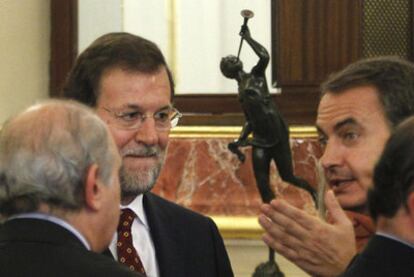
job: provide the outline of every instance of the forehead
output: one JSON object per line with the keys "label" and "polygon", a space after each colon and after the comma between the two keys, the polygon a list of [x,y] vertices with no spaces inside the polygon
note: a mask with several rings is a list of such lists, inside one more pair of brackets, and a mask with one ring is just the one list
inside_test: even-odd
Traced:
{"label": "forehead", "polygon": [[316,124],[318,128],[328,133],[331,130],[339,123],[351,119],[358,124],[368,126],[388,125],[382,104],[381,104],[377,94],[376,88],[371,86],[363,86],[349,89],[338,93],[332,93],[328,91],[322,98],[319,105]]}
{"label": "forehead", "polygon": [[97,102],[97,106],[103,105],[109,107],[134,106],[150,108],[155,105],[158,105],[162,106],[170,104],[171,90],[167,72],[164,66],[157,71],[150,73],[132,71],[128,71],[118,67],[107,70],[102,76],[99,87],[99,97]]}

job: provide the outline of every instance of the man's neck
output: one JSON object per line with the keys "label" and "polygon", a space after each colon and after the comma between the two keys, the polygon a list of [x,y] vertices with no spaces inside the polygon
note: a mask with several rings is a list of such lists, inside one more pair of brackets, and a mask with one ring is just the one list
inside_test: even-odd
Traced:
{"label": "man's neck", "polygon": [[121,203],[122,206],[127,206],[138,196],[140,195],[128,195],[126,196],[122,196]]}
{"label": "man's neck", "polygon": [[377,222],[377,231],[394,236],[400,239],[409,243],[414,244],[414,228],[413,224],[409,218],[406,214],[407,213],[402,207],[392,218],[388,218],[381,216],[378,217]]}

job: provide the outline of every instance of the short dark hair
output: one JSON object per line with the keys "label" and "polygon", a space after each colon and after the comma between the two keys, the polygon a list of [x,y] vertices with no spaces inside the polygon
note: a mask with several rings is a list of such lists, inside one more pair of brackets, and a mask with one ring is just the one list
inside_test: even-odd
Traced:
{"label": "short dark hair", "polygon": [[375,221],[380,215],[389,218],[393,217],[401,207],[407,207],[407,198],[409,193],[413,191],[414,187],[414,117],[410,117],[398,125],[395,129],[391,136],[387,142],[381,157],[374,170],[374,186],[368,192],[368,204],[371,215]]}
{"label": "short dark hair", "polygon": [[162,67],[166,67],[171,89],[171,99],[173,98],[174,92],[174,83],[172,75],[166,63],[165,58],[156,44],[146,39],[139,36],[124,32],[118,32],[116,33],[109,33],[102,36],[97,39],[85,50],[80,54],[66,80],[63,91],[63,97],[77,100],[91,107],[95,107],[99,96],[99,87],[102,76],[107,70],[117,67],[133,72],[154,73]]}
{"label": "short dark hair", "polygon": [[394,127],[409,116],[414,114],[414,65],[407,61],[397,57],[391,56],[383,56],[374,58],[364,59],[349,65],[340,72],[332,74],[321,86],[322,96],[327,93],[340,93],[346,90],[362,86],[373,86],[377,91],[379,100],[383,106],[385,114],[390,124]]}

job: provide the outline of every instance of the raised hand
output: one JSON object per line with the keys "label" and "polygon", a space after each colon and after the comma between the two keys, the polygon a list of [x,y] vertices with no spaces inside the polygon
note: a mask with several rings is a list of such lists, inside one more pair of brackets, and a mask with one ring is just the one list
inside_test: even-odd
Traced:
{"label": "raised hand", "polygon": [[355,237],[352,223],[348,218],[337,201],[332,191],[328,191],[325,196],[325,202],[330,218],[330,224],[316,216],[310,215],[303,211],[280,199],[273,200],[270,204],[264,204],[262,207],[262,213],[259,217],[259,222],[264,229],[263,241],[278,253],[282,255],[308,273],[315,276],[336,276],[344,271],[354,255],[356,254]]}
{"label": "raised hand", "polygon": [[245,38],[249,38],[251,37],[250,32],[250,31],[247,25],[242,25],[241,30],[239,34],[242,38],[247,39]]}

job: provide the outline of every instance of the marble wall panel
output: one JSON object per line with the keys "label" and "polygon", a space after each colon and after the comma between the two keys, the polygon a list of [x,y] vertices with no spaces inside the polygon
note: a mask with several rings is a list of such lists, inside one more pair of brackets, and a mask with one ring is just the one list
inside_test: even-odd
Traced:
{"label": "marble wall panel", "polygon": [[[227,148],[227,144],[234,139],[228,138],[171,138],[164,168],[153,191],[157,194],[170,200],[203,214],[225,216],[254,216],[258,213],[261,201],[253,173],[249,147],[242,149],[247,158],[243,164]],[[312,138],[291,138],[291,144],[295,174],[301,177],[316,187],[317,179],[316,161],[322,152],[315,137]],[[282,181],[279,177],[275,166],[273,164],[270,176],[272,185],[277,195],[306,210],[310,211],[314,210],[312,199],[308,193]]]}

